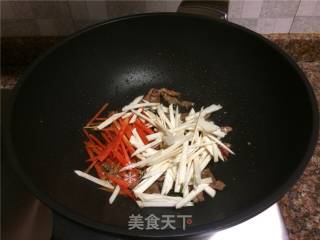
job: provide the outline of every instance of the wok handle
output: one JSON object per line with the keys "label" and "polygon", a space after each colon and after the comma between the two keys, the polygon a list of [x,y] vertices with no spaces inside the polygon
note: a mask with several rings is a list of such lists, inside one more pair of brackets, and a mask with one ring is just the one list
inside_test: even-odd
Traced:
{"label": "wok handle", "polygon": [[183,0],[180,4],[177,10],[177,12],[187,13],[192,14],[203,15],[212,18],[226,20],[228,19],[228,11],[229,1],[227,0],[217,0],[205,1],[195,0],[191,1],[187,0]]}

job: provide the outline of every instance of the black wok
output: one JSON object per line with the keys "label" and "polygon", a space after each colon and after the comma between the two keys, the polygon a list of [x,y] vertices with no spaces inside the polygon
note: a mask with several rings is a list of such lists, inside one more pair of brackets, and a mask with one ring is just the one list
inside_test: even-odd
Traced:
{"label": "black wok", "polygon": [[[259,35],[235,24],[191,15],[175,14],[150,14],[122,18],[98,24],[73,35],[52,49],[32,65],[22,78],[11,107],[8,146],[16,170],[35,195],[56,212],[67,218],[92,228],[113,233],[135,236],[182,236],[222,229],[241,222],[259,213],[278,200],[299,177],[311,156],[316,142],[319,122],[315,98],[309,84],[304,75],[293,61],[277,47]],[[225,162],[211,166],[216,176],[227,184],[226,189],[215,197],[190,208],[176,210],[169,208],[149,208],[139,209],[133,201],[121,196],[111,205],[107,204],[107,193],[97,189],[96,185],[79,178],[73,173],[73,169],[86,169],[81,128],[93,113],[105,102],[110,102],[113,109],[119,108],[135,97],[144,93],[152,87],[165,87],[181,91],[187,99],[195,102],[197,106],[219,103],[225,108],[215,115],[217,123],[232,126],[234,130],[227,140],[232,143],[236,155]],[[191,214],[193,222],[184,232],[179,225],[176,230],[149,231],[128,230],[128,215],[139,213],[146,216],[152,213],[158,216],[166,214]]]}

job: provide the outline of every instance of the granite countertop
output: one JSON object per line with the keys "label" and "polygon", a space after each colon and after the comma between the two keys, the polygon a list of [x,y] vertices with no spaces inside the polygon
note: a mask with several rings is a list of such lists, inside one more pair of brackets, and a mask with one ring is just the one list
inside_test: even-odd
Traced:
{"label": "granite countertop", "polygon": [[[313,156],[300,179],[279,202],[281,212],[291,240],[320,240],[320,139]],[[1,89],[12,89],[16,83],[17,77],[22,73],[25,68],[33,59],[57,42],[61,38],[20,38],[2,39],[1,49],[2,55]],[[320,107],[320,34],[272,34],[265,36],[285,50],[298,64],[307,76],[313,88]]]}

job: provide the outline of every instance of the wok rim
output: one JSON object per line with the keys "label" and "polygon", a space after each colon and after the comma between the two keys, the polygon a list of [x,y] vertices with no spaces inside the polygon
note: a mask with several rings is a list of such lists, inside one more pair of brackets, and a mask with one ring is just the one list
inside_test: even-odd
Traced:
{"label": "wok rim", "polygon": [[[18,82],[12,91],[8,106],[8,113],[6,125],[3,129],[6,133],[4,137],[4,146],[14,170],[29,190],[39,199],[54,212],[76,223],[87,226],[92,229],[108,233],[132,237],[173,237],[194,236],[200,234],[217,231],[231,227],[243,222],[257,215],[269,207],[280,199],[298,180],[312,156],[317,144],[319,128],[319,114],[317,101],[311,85],[307,78],[294,60],[290,57],[279,47],[272,42],[261,35],[237,24],[227,21],[218,19],[214,19],[204,16],[182,13],[146,13],[126,16],[99,22],[74,33],[61,41],[49,49],[30,64],[18,80]],[[190,228],[186,230],[164,231],[132,231],[119,227],[98,223],[74,212],[51,198],[44,192],[40,190],[33,184],[32,179],[28,174],[24,172],[15,153],[12,141],[11,128],[11,122],[14,105],[20,90],[30,74],[39,64],[53,52],[61,46],[78,36],[100,26],[130,19],[139,18],[150,16],[178,16],[196,19],[202,19],[210,21],[216,21],[245,32],[262,41],[279,54],[288,62],[297,73],[307,92],[309,102],[311,103],[312,115],[312,133],[308,143],[307,149],[298,166],[286,180],[266,198],[247,209],[243,210],[232,216],[216,222],[214,225],[210,223]]]}

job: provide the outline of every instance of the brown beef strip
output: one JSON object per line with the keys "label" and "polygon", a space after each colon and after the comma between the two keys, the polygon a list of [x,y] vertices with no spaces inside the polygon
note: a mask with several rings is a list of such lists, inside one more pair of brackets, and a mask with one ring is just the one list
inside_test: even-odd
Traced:
{"label": "brown beef strip", "polygon": [[159,103],[160,101],[160,93],[161,91],[157,89],[153,88],[151,88],[147,94],[148,95],[145,95],[144,99],[150,102],[155,102]]}
{"label": "brown beef strip", "polygon": [[163,92],[161,92],[161,96],[163,97],[164,101],[168,103],[168,104],[172,104],[177,105],[180,107],[187,109],[190,109],[193,105],[193,103],[189,101],[181,101],[176,97],[174,97]]}
{"label": "brown beef strip", "polygon": [[203,192],[200,192],[193,200],[194,203],[201,202],[205,200],[204,197],[204,196]]}
{"label": "brown beef strip", "polygon": [[189,101],[180,100],[181,94],[181,93],[176,91],[165,88],[158,89],[152,88],[151,88],[145,96],[144,99],[150,102],[159,102],[161,101],[161,97],[169,104],[174,104],[186,109],[190,109],[193,105],[193,103]]}
{"label": "brown beef strip", "polygon": [[162,182],[164,181],[165,177],[164,173],[163,175],[160,176],[157,181]]}
{"label": "brown beef strip", "polygon": [[[219,148],[222,154],[225,159],[229,159],[228,158],[230,154],[231,153],[224,148],[220,146],[219,147]],[[229,143],[224,143],[226,146],[230,148],[231,146],[231,144]]]}
{"label": "brown beef strip", "polygon": [[214,182],[210,184],[211,187],[217,190],[222,191],[225,187],[226,186],[225,183],[220,180],[215,180],[217,181],[212,181]]}
{"label": "brown beef strip", "polygon": [[223,126],[222,128],[221,126],[221,131],[227,133],[231,132],[233,130],[232,127],[228,126]]}
{"label": "brown beef strip", "polygon": [[186,101],[184,100],[180,102],[180,106],[185,108],[186,109],[190,109],[194,104],[194,103],[190,101]]}
{"label": "brown beef strip", "polygon": [[165,88],[161,88],[160,91],[160,92],[168,95],[174,97],[180,97],[181,95],[181,93],[176,91]]}
{"label": "brown beef strip", "polygon": [[211,177],[213,181],[211,184],[209,184],[211,187],[217,190],[222,191],[226,185],[225,184],[225,183],[220,180],[216,180],[213,174],[209,168],[206,168],[202,171],[201,176],[203,178]]}
{"label": "brown beef strip", "polygon": [[153,194],[151,193],[156,193],[160,194],[161,193],[160,189],[160,185],[157,181],[151,185],[145,192],[146,193]]}
{"label": "brown beef strip", "polygon": [[205,168],[202,172],[201,174],[201,178],[208,178],[208,177],[212,178],[213,181],[215,181],[215,178],[213,174],[209,168]]}
{"label": "brown beef strip", "polygon": [[181,113],[181,117],[180,117],[182,121],[185,121],[185,119],[188,115],[190,113],[186,112],[182,112],[184,113]]}

